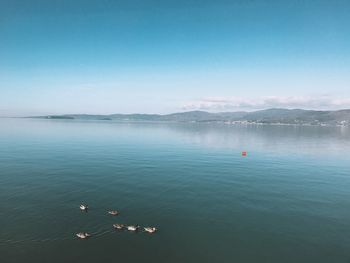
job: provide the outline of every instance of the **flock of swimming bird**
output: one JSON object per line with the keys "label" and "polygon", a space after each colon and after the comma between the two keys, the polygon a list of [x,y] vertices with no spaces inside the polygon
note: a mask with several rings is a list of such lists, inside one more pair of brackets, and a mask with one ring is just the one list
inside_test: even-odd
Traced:
{"label": "flock of swimming bird", "polygon": [[[131,225],[117,224],[113,224],[113,227],[118,230],[125,230],[133,232],[135,232],[139,231],[141,227],[138,225]],[[92,236],[90,234],[86,232],[79,232],[81,233],[77,233],[76,236],[81,239],[86,239]],[[157,228],[153,227],[143,227],[143,232],[149,233],[152,234],[156,232],[157,230]],[[88,206],[84,204],[81,204],[80,206],[80,210],[86,212],[88,211]],[[112,210],[113,211],[108,211],[108,215],[109,214],[113,216],[117,216],[119,213],[118,211]]]}

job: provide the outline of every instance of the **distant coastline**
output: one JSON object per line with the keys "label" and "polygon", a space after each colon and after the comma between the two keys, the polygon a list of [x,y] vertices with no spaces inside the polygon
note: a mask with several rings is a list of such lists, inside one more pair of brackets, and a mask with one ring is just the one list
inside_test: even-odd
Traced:
{"label": "distant coastline", "polygon": [[162,115],[158,114],[116,114],[102,115],[80,114],[49,115],[43,116],[30,116],[24,118],[56,119],[69,120],[90,120],[113,121],[151,122],[195,122],[235,124],[256,124],[279,125],[301,125],[350,126],[350,109],[331,111],[323,111],[296,109],[281,109],[273,108],[270,109],[248,112],[241,111],[237,112],[222,112],[214,113],[203,111],[192,111],[175,113]]}

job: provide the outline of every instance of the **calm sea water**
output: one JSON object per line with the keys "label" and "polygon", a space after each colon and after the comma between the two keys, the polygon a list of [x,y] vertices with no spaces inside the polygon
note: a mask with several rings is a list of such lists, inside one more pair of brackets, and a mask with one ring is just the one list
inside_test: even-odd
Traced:
{"label": "calm sea water", "polygon": [[[294,262],[350,262],[350,129],[345,127],[242,126],[204,124],[87,122],[55,120],[0,119],[0,262],[148,262],[156,263],[215,262],[264,262],[269,263]],[[153,235],[141,233],[115,232],[111,225],[117,222],[127,224],[153,225],[159,228],[159,232]],[[81,231],[91,232],[94,236],[88,240],[77,240],[74,234]],[[90,207],[89,213],[80,213],[79,206],[80,202],[86,202]],[[122,213],[115,218],[105,214],[108,209],[117,209]],[[242,151],[248,151],[248,157],[241,157]]]}

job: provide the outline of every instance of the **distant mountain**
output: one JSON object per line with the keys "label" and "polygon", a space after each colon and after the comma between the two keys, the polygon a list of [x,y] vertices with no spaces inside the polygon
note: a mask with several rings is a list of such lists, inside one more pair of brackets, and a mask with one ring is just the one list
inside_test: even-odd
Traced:
{"label": "distant mountain", "polygon": [[163,115],[155,114],[122,114],[100,115],[77,114],[59,115],[51,115],[47,116],[31,117],[32,118],[60,119],[85,120],[135,121],[149,121],[188,122],[215,122],[257,124],[288,124],[311,125],[350,125],[350,109],[334,111],[320,111],[296,109],[275,109],[269,109],[251,112],[225,112],[213,113],[202,111],[193,111],[176,113]]}

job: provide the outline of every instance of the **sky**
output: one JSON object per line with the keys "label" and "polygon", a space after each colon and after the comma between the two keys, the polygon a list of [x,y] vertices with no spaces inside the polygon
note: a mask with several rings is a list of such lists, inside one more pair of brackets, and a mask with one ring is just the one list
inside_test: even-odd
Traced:
{"label": "sky", "polygon": [[119,113],[167,113],[192,110],[221,111],[256,110],[274,107],[332,110],[350,107],[350,2],[346,0],[322,1],[292,0],[288,1],[222,0],[211,1],[187,0],[168,1],[164,0],[97,0],[29,0],[0,0],[0,116],[18,116],[78,113],[102,114]]}

